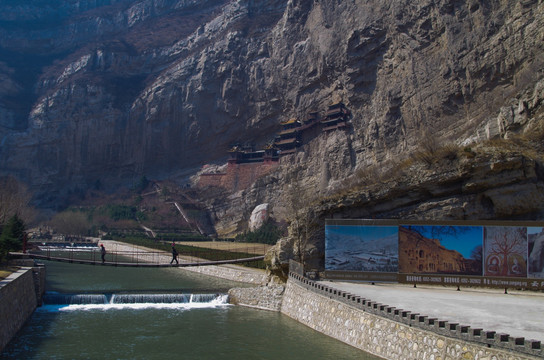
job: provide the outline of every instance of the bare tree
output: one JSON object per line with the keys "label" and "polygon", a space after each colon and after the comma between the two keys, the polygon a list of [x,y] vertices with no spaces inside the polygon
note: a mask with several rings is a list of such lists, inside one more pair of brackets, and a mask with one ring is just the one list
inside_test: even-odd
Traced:
{"label": "bare tree", "polygon": [[50,220],[49,225],[51,228],[55,229],[56,232],[67,235],[87,235],[91,225],[88,219],[86,214],[78,211],[72,211],[68,210],[57,214]]}
{"label": "bare tree", "polygon": [[17,215],[26,223],[31,222],[33,215],[33,210],[30,205],[30,201],[32,196],[27,187],[12,176],[0,177],[0,224],[5,224],[12,216]]}
{"label": "bare tree", "polygon": [[481,245],[477,245],[471,252],[471,256],[470,258],[480,263],[482,262],[483,258],[483,249]]}
{"label": "bare tree", "polygon": [[294,240],[293,249],[294,254],[302,265],[306,268],[312,247],[313,242],[319,234],[323,232],[321,227],[316,219],[311,206],[316,199],[312,195],[310,191],[302,189],[298,180],[294,180],[289,186],[287,193],[287,206],[290,222],[289,231],[291,236]]}

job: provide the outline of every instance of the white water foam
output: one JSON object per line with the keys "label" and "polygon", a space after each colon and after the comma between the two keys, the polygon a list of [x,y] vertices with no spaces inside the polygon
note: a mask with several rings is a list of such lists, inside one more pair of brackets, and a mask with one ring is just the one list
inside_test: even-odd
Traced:
{"label": "white water foam", "polygon": [[214,297],[211,301],[203,302],[194,301],[184,302],[160,303],[145,302],[135,303],[114,303],[115,299],[114,295],[109,303],[97,304],[45,304],[38,308],[37,311],[50,312],[88,311],[103,311],[129,309],[133,310],[154,309],[164,309],[185,310],[211,308],[217,308],[231,306],[228,302],[228,295],[222,294]]}

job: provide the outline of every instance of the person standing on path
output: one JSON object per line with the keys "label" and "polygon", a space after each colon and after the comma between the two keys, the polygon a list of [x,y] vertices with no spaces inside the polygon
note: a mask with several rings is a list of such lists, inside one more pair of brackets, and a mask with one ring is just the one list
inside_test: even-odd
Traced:
{"label": "person standing on path", "polygon": [[172,264],[174,260],[179,266],[178,257],[178,253],[175,247],[175,245],[176,244],[172,243],[172,259],[170,263],[171,264]]}
{"label": "person standing on path", "polygon": [[106,263],[105,262],[105,260],[106,250],[103,244],[101,244],[101,250],[100,248],[101,254],[101,256],[102,264]]}

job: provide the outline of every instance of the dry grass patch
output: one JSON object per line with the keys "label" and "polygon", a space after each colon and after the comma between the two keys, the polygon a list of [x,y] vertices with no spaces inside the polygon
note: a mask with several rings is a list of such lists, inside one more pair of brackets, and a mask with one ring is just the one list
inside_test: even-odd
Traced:
{"label": "dry grass patch", "polygon": [[488,140],[482,143],[482,146],[493,148],[500,152],[507,153],[518,153],[528,158],[535,159],[542,159],[544,147],[540,139],[543,135],[539,133],[535,133],[530,136],[522,135],[513,136],[507,139],[497,138]]}
{"label": "dry grass patch", "polygon": [[461,150],[459,146],[452,143],[440,144],[434,137],[428,137],[421,141],[416,151],[411,156],[414,161],[422,163],[430,167],[434,164],[438,163],[443,160],[453,161],[457,159]]}

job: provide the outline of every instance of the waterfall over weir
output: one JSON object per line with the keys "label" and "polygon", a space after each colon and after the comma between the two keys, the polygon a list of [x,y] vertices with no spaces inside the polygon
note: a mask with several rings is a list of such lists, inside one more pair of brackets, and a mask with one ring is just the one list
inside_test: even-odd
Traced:
{"label": "waterfall over weir", "polygon": [[155,307],[154,305],[179,305],[184,308],[195,307],[202,307],[222,305],[228,304],[228,295],[222,294],[76,294],[46,293],[43,298],[43,302],[46,307],[50,305],[55,307],[64,306],[69,307],[86,306],[86,308],[110,308],[121,307],[125,308],[134,305],[140,307],[144,306]]}
{"label": "waterfall over weir", "polygon": [[107,295],[101,294],[71,294],[49,293],[45,293],[43,299],[43,303],[49,305],[66,305],[99,304],[104,304],[108,303]]}
{"label": "waterfall over weir", "polygon": [[193,303],[191,302],[200,303],[207,303],[211,302],[217,298],[218,294],[114,294],[111,299],[111,303],[123,304],[136,303]]}

